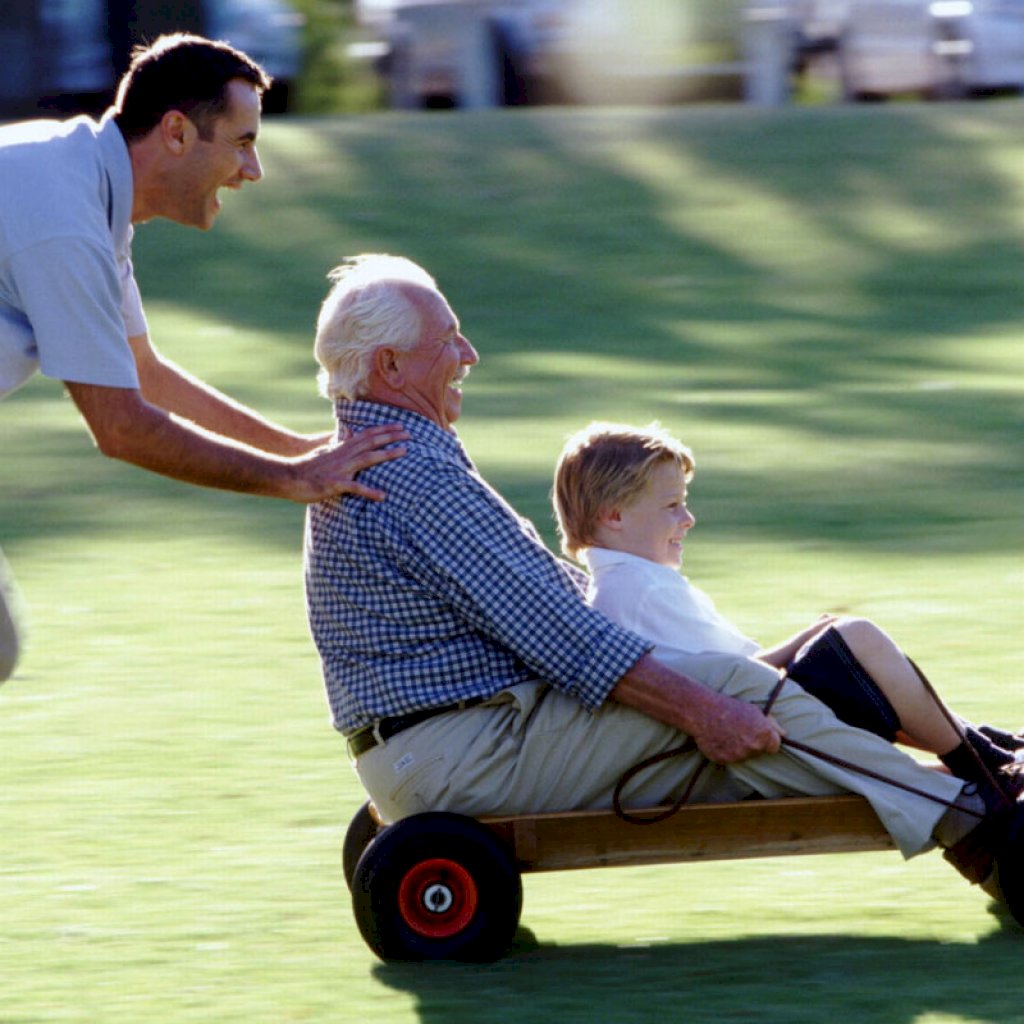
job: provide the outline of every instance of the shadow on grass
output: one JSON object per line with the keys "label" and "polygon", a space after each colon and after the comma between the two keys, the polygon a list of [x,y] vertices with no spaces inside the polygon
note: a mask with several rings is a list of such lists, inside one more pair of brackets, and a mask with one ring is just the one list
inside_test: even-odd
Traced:
{"label": "shadow on grass", "polygon": [[414,995],[422,1024],[460,1024],[471,1021],[562,1022],[737,1021],[784,1024],[854,1021],[858,1024],[913,1024],[928,1016],[1003,1024],[1024,1021],[1024,1008],[1017,978],[1024,935],[1011,925],[994,931],[979,942],[957,943],[886,937],[852,937],[839,935],[779,936],[656,946],[544,945],[523,929],[510,956],[497,964],[481,966],[452,964],[378,965],[373,974],[385,986]]}
{"label": "shadow on grass", "polygon": [[[867,359],[948,365],[940,348],[919,342],[1014,319],[1024,247],[1005,211],[1016,204],[1016,183],[994,169],[985,132],[1011,131],[1012,118],[977,112],[973,139],[955,113],[908,108],[865,117],[841,110],[830,114],[662,111],[627,114],[531,113],[302,122],[263,143],[268,180],[234,200],[247,215],[218,226],[217,242],[159,223],[140,232],[136,245],[146,295],[180,302],[183,272],[189,281],[188,304],[253,327],[289,330],[308,337],[330,266],[366,248],[409,254],[435,273],[485,355],[537,351],[620,354],[689,372],[723,364],[721,345],[701,337],[706,325],[792,325],[799,341],[759,345],[756,364],[740,363],[739,371],[763,387],[818,383],[809,359],[807,329],[828,340],[834,377],[859,379]],[[839,285],[838,299],[864,298],[848,309],[842,302],[807,303],[805,289]],[[760,261],[776,249],[746,244],[759,233],[777,240],[776,266]],[[305,346],[294,365],[312,368]]]}
{"label": "shadow on grass", "polygon": [[[249,404],[285,417],[282,381],[314,381],[310,339],[328,268],[354,252],[372,249],[409,254],[435,273],[484,357],[468,386],[464,434],[477,422],[551,422],[552,464],[567,419],[657,417],[674,427],[785,432],[796,452],[923,438],[933,445],[948,440],[949,456],[923,468],[917,455],[884,454],[891,478],[789,462],[784,485],[765,493],[764,472],[717,467],[694,490],[721,529],[787,540],[886,547],[895,537],[942,538],[958,524],[974,549],[997,551],[1018,544],[1002,505],[1020,501],[1022,461],[1017,390],[970,384],[978,346],[944,342],[1016,323],[1024,252],[1016,217],[1017,103],[973,109],[908,107],[883,111],[784,111],[510,112],[278,122],[260,140],[268,179],[232,198],[222,222],[208,235],[157,222],[139,230],[135,245],[137,269],[148,304],[186,305],[190,314],[258,332],[235,356],[213,357],[207,349],[233,343],[193,332],[194,318],[170,344],[170,354]],[[201,524],[286,548],[297,544],[298,516],[271,503],[218,496],[103,463],[78,437],[40,435],[35,424],[11,431],[8,448],[26,457],[6,472],[0,514],[8,543],[76,531],[85,538],[155,519],[191,530]],[[547,500],[550,472],[488,471],[487,453],[469,445],[483,472],[553,539]],[[37,388],[4,403],[46,428],[50,392]],[[1006,353],[980,348],[997,379]],[[967,525],[989,514],[1008,522],[970,532]],[[972,495],[961,514],[951,508],[950,493]],[[268,353],[254,368],[253,351]]]}

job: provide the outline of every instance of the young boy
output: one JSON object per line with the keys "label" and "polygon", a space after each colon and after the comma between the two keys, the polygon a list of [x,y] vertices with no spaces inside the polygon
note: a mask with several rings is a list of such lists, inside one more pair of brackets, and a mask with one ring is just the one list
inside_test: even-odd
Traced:
{"label": "young boy", "polygon": [[[840,719],[893,741],[905,742],[936,754],[954,776],[990,785],[990,776],[1014,762],[1014,753],[999,746],[979,730],[964,722],[968,745],[909,660],[883,631],[867,620],[826,615],[774,648],[763,649],[718,613],[711,599],[679,572],[686,535],[696,522],[687,505],[687,490],[696,466],[691,451],[655,424],[642,428],[595,422],[567,441],[556,467],[553,498],[564,553],[585,563],[591,572],[587,601],[614,621],[655,642],[655,657],[663,647],[692,653],[715,652],[755,657],[787,672],[789,677],[831,707]],[[1000,788],[1015,791],[1021,783],[1000,774]]]}

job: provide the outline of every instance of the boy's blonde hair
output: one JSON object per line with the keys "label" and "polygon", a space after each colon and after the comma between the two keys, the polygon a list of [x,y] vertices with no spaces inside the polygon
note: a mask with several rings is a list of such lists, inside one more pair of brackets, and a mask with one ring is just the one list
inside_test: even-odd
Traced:
{"label": "boy's blonde hair", "polygon": [[581,550],[593,545],[600,514],[604,511],[625,506],[640,495],[649,482],[655,467],[670,460],[683,470],[687,482],[691,479],[696,466],[692,452],[655,422],[641,428],[606,422],[595,422],[567,439],[556,466],[553,493],[553,502],[562,549],[568,556],[576,558]]}

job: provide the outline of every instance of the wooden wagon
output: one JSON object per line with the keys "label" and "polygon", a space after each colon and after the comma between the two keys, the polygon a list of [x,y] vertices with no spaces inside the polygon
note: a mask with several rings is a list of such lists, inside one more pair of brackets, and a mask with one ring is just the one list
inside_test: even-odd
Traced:
{"label": "wooden wagon", "polygon": [[502,957],[514,939],[522,907],[522,874],[530,872],[788,855],[875,851],[894,848],[893,842],[866,800],[853,795],[687,805],[659,821],[664,809],[632,812],[628,821],[611,811],[588,811],[475,819],[447,812],[425,812],[386,826],[380,823],[371,804],[363,804],[346,833],[343,860],[357,925],[371,949],[384,960],[452,959],[486,961]]}

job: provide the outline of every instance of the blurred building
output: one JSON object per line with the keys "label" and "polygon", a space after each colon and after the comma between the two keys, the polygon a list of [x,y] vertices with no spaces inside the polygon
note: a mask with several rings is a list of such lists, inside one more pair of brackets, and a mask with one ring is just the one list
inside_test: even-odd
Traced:
{"label": "blurred building", "polygon": [[848,99],[869,100],[908,94],[932,98],[953,98],[1020,92],[1024,84],[1024,0],[847,0],[836,44],[837,61],[844,96]]}
{"label": "blurred building", "polygon": [[191,31],[232,43],[261,63],[275,77],[275,85],[264,104],[266,111],[285,111],[302,65],[302,19],[286,0],[4,0],[0,10],[0,117],[10,118],[50,113],[98,112],[110,104],[117,80],[128,64],[132,48],[166,32]]}
{"label": "blurred building", "polygon": [[514,105],[558,101],[581,102],[664,102],[694,98],[738,98],[743,94],[745,69],[743,29],[746,0],[422,0],[356,0],[356,12],[366,38],[353,49],[372,58],[385,82],[392,106],[407,107]]}
{"label": "blurred building", "polygon": [[392,107],[475,106],[547,102],[636,103],[745,98],[764,105],[785,102],[801,74],[824,69],[840,98],[858,100],[910,94],[942,98],[1021,90],[1024,85],[1024,0],[354,0],[365,37],[354,49],[372,58],[385,83]]}

